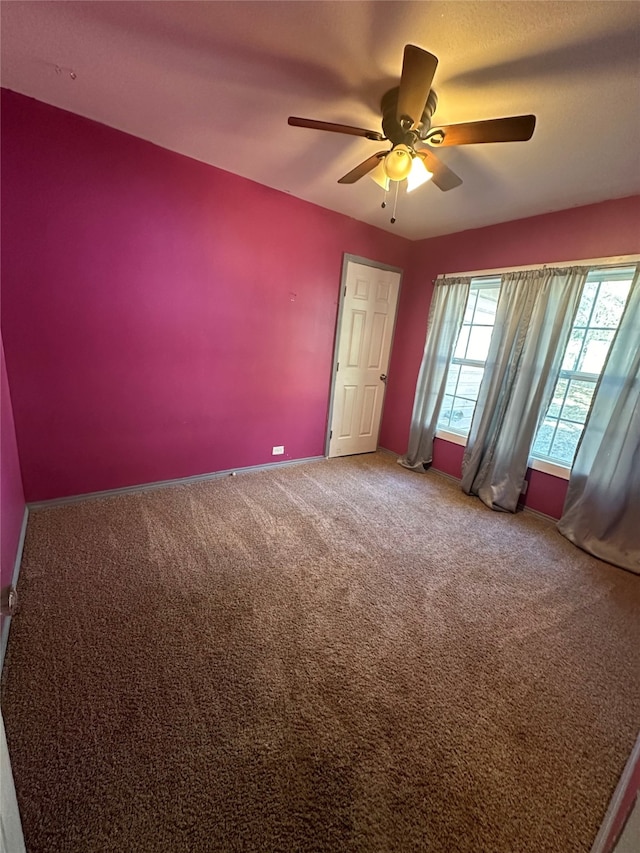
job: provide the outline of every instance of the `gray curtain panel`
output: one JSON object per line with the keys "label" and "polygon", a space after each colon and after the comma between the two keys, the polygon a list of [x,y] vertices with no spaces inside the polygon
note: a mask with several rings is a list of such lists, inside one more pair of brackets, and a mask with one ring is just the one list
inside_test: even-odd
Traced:
{"label": "gray curtain panel", "polygon": [[502,277],[495,324],[483,377],[463,459],[462,488],[468,494],[477,495],[491,509],[515,512],[524,483],[530,450],[539,424],[551,400],[588,269],[574,267],[562,269],[543,269],[506,273]]}
{"label": "gray curtain panel", "polygon": [[637,269],[623,315],[594,395],[573,466],[563,513],[557,528],[565,537],[584,550],[605,561],[640,574],[640,281]]}
{"label": "gray curtain panel", "polygon": [[433,442],[438,418],[444,395],[448,370],[465,312],[471,277],[460,277],[436,282],[430,310],[423,358],[417,382],[411,425],[408,452],[397,461],[406,467],[421,471],[432,461]]}

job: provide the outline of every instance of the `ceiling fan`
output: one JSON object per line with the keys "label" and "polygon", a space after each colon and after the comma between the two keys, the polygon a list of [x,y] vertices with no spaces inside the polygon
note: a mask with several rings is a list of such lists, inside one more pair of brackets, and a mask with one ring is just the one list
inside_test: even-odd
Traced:
{"label": "ceiling fan", "polygon": [[352,126],[289,116],[288,125],[364,137],[377,142],[389,141],[392,145],[391,149],[373,154],[341,178],[338,183],[351,184],[370,173],[372,178],[388,191],[390,181],[400,182],[406,178],[409,191],[430,179],[441,191],[448,191],[460,185],[463,181],[437,157],[430,148],[419,148],[421,143],[436,147],[499,142],[526,141],[531,139],[537,118],[532,114],[432,127],[431,119],[437,105],[437,97],[431,87],[438,61],[434,55],[414,45],[405,45],[400,84],[386,93],[381,99],[382,133]]}

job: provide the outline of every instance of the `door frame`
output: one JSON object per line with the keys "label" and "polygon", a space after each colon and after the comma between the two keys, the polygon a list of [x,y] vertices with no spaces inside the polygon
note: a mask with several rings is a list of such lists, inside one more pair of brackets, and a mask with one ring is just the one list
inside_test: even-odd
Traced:
{"label": "door frame", "polygon": [[2,787],[0,799],[0,853],[26,853],[20,813],[16,793],[15,786],[6,737],[6,732],[3,717],[0,711],[0,775],[2,779]]}
{"label": "door frame", "polygon": [[[398,296],[391,337],[390,350],[390,359],[393,351],[395,332],[402,288],[403,269],[398,267],[344,252],[340,283],[339,298],[334,337],[333,357],[332,362],[329,401],[325,438],[324,456],[329,459],[329,450],[330,434],[333,415],[335,390],[337,374],[338,355],[341,327],[343,319],[344,300],[346,292],[346,282],[349,263],[355,263],[399,274]],[[381,414],[381,420],[384,413],[384,407],[386,400],[386,389]]]}

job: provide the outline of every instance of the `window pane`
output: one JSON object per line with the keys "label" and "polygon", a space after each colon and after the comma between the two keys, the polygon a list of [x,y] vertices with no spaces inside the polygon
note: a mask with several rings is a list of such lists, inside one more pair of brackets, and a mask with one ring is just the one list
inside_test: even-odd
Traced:
{"label": "window pane", "polygon": [[452,429],[468,433],[471,423],[471,421],[475,407],[475,400],[471,400],[459,397],[455,397],[454,399],[450,423]]}
{"label": "window pane", "polygon": [[448,372],[445,390],[445,394],[453,396],[456,391],[460,367],[459,365],[451,364]]}
{"label": "window pane", "polygon": [[571,466],[575,453],[582,431],[582,425],[573,424],[561,421],[560,420],[549,456]]}
{"label": "window pane", "polygon": [[470,331],[466,356],[470,360],[485,361],[488,354],[490,341],[492,336],[493,328],[485,326],[473,326]]}
{"label": "window pane", "polygon": [[464,316],[463,323],[470,324],[472,320],[475,308],[477,297],[478,292],[471,284],[469,294]]}
{"label": "window pane", "polygon": [[462,365],[460,369],[460,373],[456,395],[458,397],[469,399],[475,403],[477,397],[480,384],[484,370],[484,368]]}
{"label": "window pane", "polygon": [[562,365],[562,370],[572,371],[576,369],[576,364],[582,348],[582,344],[586,333],[585,329],[577,329],[573,328],[565,353],[564,359]]}
{"label": "window pane", "polygon": [[596,303],[590,326],[595,327],[617,328],[621,318],[632,281],[606,281],[602,282]]}
{"label": "window pane", "polygon": [[548,456],[554,435],[556,424],[556,420],[548,417],[544,420],[537,433],[532,450],[532,454],[538,456]]}
{"label": "window pane", "polygon": [[595,382],[572,380],[571,379],[565,403],[562,410],[562,418],[581,423],[585,422],[595,387]]}
{"label": "window pane", "polygon": [[568,386],[568,379],[559,379],[554,392],[554,396],[547,412],[547,417],[556,418],[559,416],[560,412]]}
{"label": "window pane", "polygon": [[589,329],[586,333],[585,343],[584,348],[577,367],[578,371],[589,373],[600,374],[608,353],[611,341],[615,332],[609,330],[595,329]]}
{"label": "window pane", "polygon": [[477,304],[473,322],[479,324],[493,325],[495,318],[499,291],[499,287],[478,290]]}
{"label": "window pane", "polygon": [[454,358],[465,358],[470,329],[470,327],[463,325],[460,330],[454,354]]}
{"label": "window pane", "polygon": [[594,281],[587,281],[584,286],[583,292],[574,324],[574,327],[584,327],[587,325],[591,312],[596,294],[598,290],[598,283]]}
{"label": "window pane", "polygon": [[448,428],[450,424],[450,420],[453,401],[453,396],[449,394],[445,394],[438,422],[438,426],[444,428]]}

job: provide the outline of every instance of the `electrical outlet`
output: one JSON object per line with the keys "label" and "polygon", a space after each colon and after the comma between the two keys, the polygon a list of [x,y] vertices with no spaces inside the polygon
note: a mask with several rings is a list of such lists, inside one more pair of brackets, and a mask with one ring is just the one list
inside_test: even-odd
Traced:
{"label": "electrical outlet", "polygon": [[272,449],[272,455],[284,455],[284,450],[285,450],[284,446],[274,446]]}

